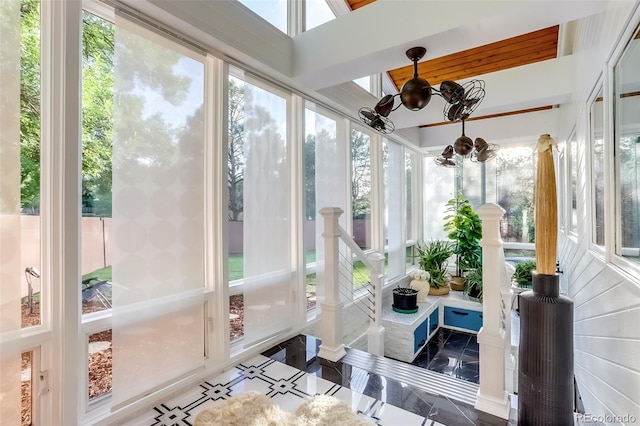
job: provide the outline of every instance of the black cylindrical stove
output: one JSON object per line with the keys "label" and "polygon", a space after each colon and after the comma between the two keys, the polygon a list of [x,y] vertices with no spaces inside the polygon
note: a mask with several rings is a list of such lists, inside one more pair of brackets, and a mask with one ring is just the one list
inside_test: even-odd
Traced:
{"label": "black cylindrical stove", "polygon": [[518,393],[518,425],[550,425],[557,426],[574,424],[573,408],[574,386],[573,321],[573,302],[567,297],[559,294],[559,274],[544,275],[533,272],[533,290],[521,293],[519,297],[520,325]]}

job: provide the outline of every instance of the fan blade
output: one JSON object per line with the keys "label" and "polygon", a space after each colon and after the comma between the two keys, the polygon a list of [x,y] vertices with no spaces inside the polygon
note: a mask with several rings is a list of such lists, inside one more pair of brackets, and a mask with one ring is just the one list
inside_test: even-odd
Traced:
{"label": "fan blade", "polygon": [[382,117],[376,116],[375,118],[371,120],[370,126],[377,130],[379,130],[381,131],[385,129],[385,125],[381,118]]}
{"label": "fan blade", "polygon": [[372,121],[377,118],[377,115],[370,111],[364,110],[362,110],[361,113],[364,117]]}
{"label": "fan blade", "polygon": [[439,166],[446,167],[455,167],[456,165],[455,161],[451,159],[444,158],[441,156],[434,158],[434,162]]}
{"label": "fan blade", "polygon": [[461,118],[463,110],[464,110],[464,105],[461,103],[456,103],[458,104],[451,105],[447,113],[447,117],[449,121],[455,121]]}
{"label": "fan blade", "polygon": [[489,144],[482,138],[479,137],[475,139],[474,144],[476,151],[479,152],[486,150],[489,146]]}
{"label": "fan blade", "polygon": [[496,154],[497,154],[495,150],[490,149],[486,149],[482,151],[477,153],[476,154],[476,161],[482,163],[486,162],[494,158],[495,158]]}
{"label": "fan blade", "polygon": [[384,117],[388,117],[393,108],[394,102],[394,95],[386,95],[379,100],[374,109],[379,114]]}
{"label": "fan blade", "polygon": [[453,157],[454,153],[453,147],[452,145],[448,145],[443,151],[441,155],[442,157],[446,159],[450,159]]}
{"label": "fan blade", "polygon": [[465,92],[464,88],[459,84],[454,81],[448,80],[444,80],[440,85],[440,93],[443,98],[446,101],[451,104],[455,104],[459,102],[464,98]]}

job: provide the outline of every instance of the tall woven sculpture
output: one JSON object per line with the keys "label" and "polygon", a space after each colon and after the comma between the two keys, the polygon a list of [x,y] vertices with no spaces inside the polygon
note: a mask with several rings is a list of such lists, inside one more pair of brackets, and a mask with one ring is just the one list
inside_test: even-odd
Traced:
{"label": "tall woven sculpture", "polygon": [[573,425],[573,376],[573,302],[567,297],[559,294],[559,276],[556,272],[557,218],[557,203],[553,157],[553,149],[555,142],[547,133],[540,137],[537,145],[538,157],[535,196],[535,239],[537,269],[533,274],[533,290],[521,293],[519,302],[520,316],[520,334],[518,388],[518,425]]}

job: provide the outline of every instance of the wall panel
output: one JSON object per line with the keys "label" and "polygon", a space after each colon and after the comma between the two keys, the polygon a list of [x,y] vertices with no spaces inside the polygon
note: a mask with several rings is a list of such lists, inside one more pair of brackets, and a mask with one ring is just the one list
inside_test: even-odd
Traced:
{"label": "wall panel", "polygon": [[[629,278],[617,269],[589,251],[590,239],[588,196],[591,184],[590,169],[585,152],[589,141],[588,122],[588,99],[599,77],[604,72],[606,63],[631,16],[638,2],[619,2],[606,13],[592,16],[576,22],[574,30],[573,54],[577,56],[575,75],[575,94],[571,104],[562,105],[562,129],[557,141],[567,140],[574,126],[578,143],[578,222],[577,237],[568,237],[563,233],[560,238],[558,253],[561,267],[569,283],[569,295],[574,301],[574,330],[575,376],[586,412],[595,415],[633,415],[640,420],[640,362],[637,358],[640,343],[640,277]],[[605,140],[605,149],[610,149],[611,140]]]}

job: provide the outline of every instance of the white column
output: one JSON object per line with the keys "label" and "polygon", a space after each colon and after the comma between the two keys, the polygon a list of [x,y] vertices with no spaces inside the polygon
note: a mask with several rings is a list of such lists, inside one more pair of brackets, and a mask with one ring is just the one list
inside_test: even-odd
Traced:
{"label": "white column", "polygon": [[384,281],[384,275],[383,271],[384,265],[384,256],[380,253],[373,253],[368,256],[375,268],[370,271],[370,281],[372,285],[374,293],[373,304],[372,308],[374,317],[367,331],[368,341],[368,352],[375,355],[384,356],[384,328],[381,324],[382,310],[382,288]]}
{"label": "white column", "polygon": [[513,291],[511,287],[511,282],[514,270],[515,269],[505,270],[505,275],[502,279],[501,288],[502,306],[502,310],[504,314],[505,342],[505,389],[510,395],[517,391],[517,353],[514,355],[511,336],[512,332],[511,327],[511,319],[512,309]]}
{"label": "white column", "polygon": [[505,347],[506,343],[505,324],[507,320],[504,316],[501,288],[505,268],[502,241],[500,236],[499,227],[500,220],[505,212],[499,205],[488,203],[478,208],[477,212],[482,222],[483,235],[480,243],[483,253],[483,326],[478,334],[479,351],[480,385],[475,408],[508,420],[510,407],[509,395],[505,388]]}
{"label": "white column", "polygon": [[326,207],[319,210],[324,219],[324,254],[325,265],[324,284],[324,298],[321,304],[322,316],[320,329],[322,342],[317,356],[335,362],[342,358],[346,354],[342,340],[342,311],[345,303],[340,301],[339,288],[339,243],[340,231],[338,222],[339,218],[344,211],[337,207]]}

